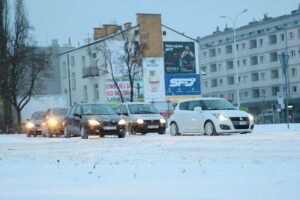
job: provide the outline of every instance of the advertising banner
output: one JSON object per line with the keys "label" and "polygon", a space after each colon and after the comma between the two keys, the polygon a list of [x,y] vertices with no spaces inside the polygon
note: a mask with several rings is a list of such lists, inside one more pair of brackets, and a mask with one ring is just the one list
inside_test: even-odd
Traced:
{"label": "advertising banner", "polygon": [[165,73],[168,74],[176,74],[187,73],[191,74],[192,73],[196,73],[195,58],[195,47],[194,42],[164,42],[164,55]]}
{"label": "advertising banner", "polygon": [[160,58],[145,58],[143,59],[144,77],[144,98],[145,102],[158,101],[165,101],[165,89],[164,84],[165,86],[164,77],[164,70],[163,59],[162,57]]}
{"label": "advertising banner", "polygon": [[199,95],[201,94],[200,87],[200,76],[197,74],[166,74],[165,77],[165,81],[166,83],[165,88],[166,92],[166,96],[176,96],[195,95]]}
{"label": "advertising banner", "polygon": [[[121,98],[120,97],[119,92],[113,80],[109,77],[108,77],[105,84],[107,100],[110,103],[116,103],[121,102]],[[130,99],[130,84],[128,78],[124,77],[116,77],[116,79],[118,83],[118,85],[123,95],[125,101],[129,101]],[[143,98],[143,83],[142,78],[136,78],[134,82],[134,99],[135,101],[144,99]]]}

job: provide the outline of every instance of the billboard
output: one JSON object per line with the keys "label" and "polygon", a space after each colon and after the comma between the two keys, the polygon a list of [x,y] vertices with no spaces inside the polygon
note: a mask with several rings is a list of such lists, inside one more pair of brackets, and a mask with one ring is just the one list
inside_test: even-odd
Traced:
{"label": "billboard", "polygon": [[[117,88],[112,79],[113,78],[108,77],[106,80],[105,86],[106,92],[107,101],[110,103],[122,102],[121,101],[121,100],[118,89]],[[116,80],[121,91],[125,101],[129,101],[130,99],[130,85],[129,81],[127,77],[115,77]],[[134,100],[141,100],[143,97],[143,83],[142,78],[135,78],[134,85]]]}
{"label": "billboard", "polygon": [[194,42],[164,42],[164,55],[165,73],[168,74],[174,74],[189,73],[191,74],[196,73],[195,58],[195,46]]}
{"label": "billboard", "polygon": [[164,84],[165,86],[164,77],[164,70],[163,59],[164,58],[161,57],[157,58],[145,58],[143,59],[144,77],[144,98],[145,102],[158,101],[164,101],[165,99],[165,89]]}
{"label": "billboard", "polygon": [[196,95],[200,95],[201,91],[200,90],[200,76],[197,74],[166,74],[165,77],[165,86],[166,96],[177,96]]}

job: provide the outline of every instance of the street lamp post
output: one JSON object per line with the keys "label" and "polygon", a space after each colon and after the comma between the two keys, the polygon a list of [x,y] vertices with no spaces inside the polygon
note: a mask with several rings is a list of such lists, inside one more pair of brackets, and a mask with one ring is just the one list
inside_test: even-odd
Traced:
{"label": "street lamp post", "polygon": [[282,52],[279,56],[279,59],[284,73],[285,79],[285,84],[286,88],[285,92],[286,102],[285,110],[286,108],[286,114],[287,126],[289,130],[289,116],[288,107],[289,97],[288,88],[289,90],[288,85],[288,62],[289,56],[286,52]]}
{"label": "street lamp post", "polygon": [[231,16],[220,16],[221,18],[225,18],[229,19],[232,23],[233,27],[233,40],[234,62],[235,68],[236,84],[237,100],[238,107],[240,107],[240,103],[239,86],[239,75],[237,61],[237,57],[236,40],[236,22],[239,16],[244,13],[248,11],[248,9],[244,9],[244,10],[235,16],[235,18],[229,17]]}

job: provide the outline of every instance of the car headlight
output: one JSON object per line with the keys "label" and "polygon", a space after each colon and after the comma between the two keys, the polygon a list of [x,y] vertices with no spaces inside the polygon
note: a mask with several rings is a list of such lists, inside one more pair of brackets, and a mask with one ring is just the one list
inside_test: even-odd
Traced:
{"label": "car headlight", "polygon": [[164,124],[165,122],[166,124],[166,120],[163,118],[161,118],[160,121],[160,123]]}
{"label": "car headlight", "polygon": [[93,126],[97,126],[101,124],[96,120],[92,119],[93,120],[88,120],[89,125]]}
{"label": "car headlight", "polygon": [[51,118],[48,120],[48,124],[51,126],[56,126],[58,123],[59,122],[55,119]]}
{"label": "car headlight", "polygon": [[123,119],[122,119],[117,123],[120,125],[125,125],[126,123],[127,122]]}
{"label": "car headlight", "polygon": [[229,118],[225,116],[225,115],[217,113],[212,114],[219,120],[222,121],[227,121],[228,119]]}
{"label": "car headlight", "polygon": [[28,129],[32,129],[35,125],[31,122],[27,122],[26,125],[27,130]]}
{"label": "car headlight", "polygon": [[143,124],[144,123],[143,119],[138,119],[137,122],[139,124]]}
{"label": "car headlight", "polygon": [[253,122],[254,121],[254,117],[253,116],[249,114],[249,120]]}

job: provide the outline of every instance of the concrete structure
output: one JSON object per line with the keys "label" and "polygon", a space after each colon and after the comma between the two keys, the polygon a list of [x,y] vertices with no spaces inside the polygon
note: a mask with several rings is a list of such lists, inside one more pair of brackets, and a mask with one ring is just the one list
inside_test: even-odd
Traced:
{"label": "concrete structure", "polygon": [[[115,85],[111,79],[111,71],[109,62],[113,60],[113,66],[118,62],[116,56],[120,58],[124,57],[124,49],[127,41],[132,49],[131,56],[133,56],[137,53],[141,55],[138,59],[141,59],[143,64],[137,65],[138,70],[136,83],[134,85],[135,95],[134,100],[144,100],[144,94],[150,91],[147,88],[148,81],[159,78],[160,88],[159,92],[156,91],[147,96],[149,101],[164,100],[176,100],[179,96],[166,97],[165,93],[164,74],[164,59],[165,55],[164,48],[164,42],[177,42],[175,46],[179,43],[183,48],[185,44],[193,45],[194,55],[198,55],[197,41],[161,24],[161,14],[137,14],[137,25],[133,27],[130,22],[124,24],[123,27],[118,25],[105,25],[102,27],[94,28],[94,40],[89,42],[84,45],[65,52],[61,53],[59,57],[61,80],[61,93],[69,95],[69,104],[84,102],[96,102],[116,104],[121,100],[115,95],[119,92],[115,90]],[[123,89],[129,87],[128,83],[123,74],[124,63],[119,61],[118,65],[115,69],[115,76]],[[191,73],[184,73],[185,77],[193,76],[199,73],[198,57],[194,57],[195,63],[195,70]],[[200,85],[198,91],[194,91],[193,96],[200,96]],[[159,71],[154,75],[153,67],[158,67]],[[180,59],[180,53],[175,55]],[[153,75],[151,78],[146,73]],[[190,80],[197,81],[194,77]],[[111,60],[107,57],[111,54]],[[148,70],[146,68],[150,66]]]}
{"label": "concrete structure", "polygon": [[[285,116],[283,112],[278,113],[273,109],[277,103],[277,92],[285,90],[285,82],[284,75],[279,60],[278,55],[283,52],[289,53],[289,67],[288,72],[290,104],[294,104],[294,110],[290,112],[291,121],[300,122],[300,9],[293,11],[290,14],[274,18],[265,15],[263,19],[258,21],[252,21],[247,25],[236,29],[236,47],[233,46],[233,30],[227,27],[223,32],[218,29],[212,34],[199,39],[200,45],[200,68],[206,75],[202,77],[202,94],[205,96],[223,97],[231,100],[236,104],[236,84],[239,84],[241,107],[246,108],[257,117],[260,122],[282,122]],[[237,48],[237,63],[239,74],[238,83],[235,82],[235,69],[233,48]]]}

